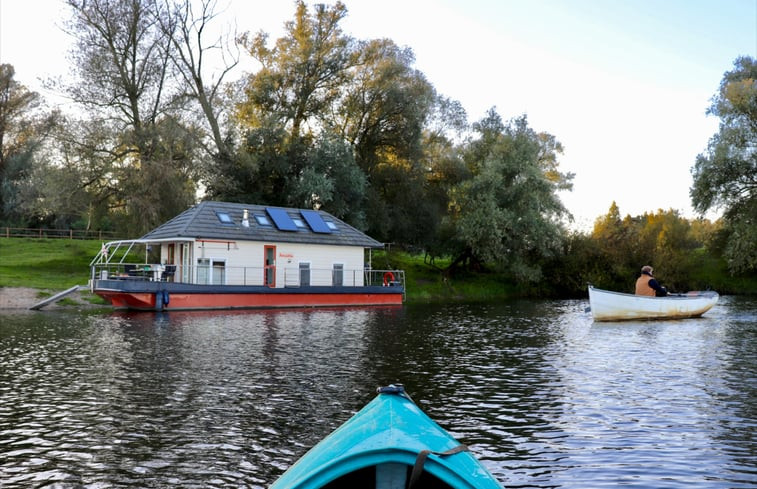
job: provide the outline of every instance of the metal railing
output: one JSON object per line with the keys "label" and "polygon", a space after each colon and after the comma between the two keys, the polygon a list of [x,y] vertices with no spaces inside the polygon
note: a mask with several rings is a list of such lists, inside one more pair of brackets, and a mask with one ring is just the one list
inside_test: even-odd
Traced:
{"label": "metal railing", "polygon": [[349,269],[340,270],[311,268],[303,270],[296,267],[286,267],[278,271],[276,279],[284,283],[265,284],[265,269],[261,267],[232,267],[190,266],[135,263],[119,263],[101,264],[92,265],[91,278],[95,280],[109,279],[114,280],[135,280],[160,281],[195,284],[262,286],[267,285],[282,287],[323,286],[336,286],[351,287],[372,286],[405,287],[405,275],[403,270]]}

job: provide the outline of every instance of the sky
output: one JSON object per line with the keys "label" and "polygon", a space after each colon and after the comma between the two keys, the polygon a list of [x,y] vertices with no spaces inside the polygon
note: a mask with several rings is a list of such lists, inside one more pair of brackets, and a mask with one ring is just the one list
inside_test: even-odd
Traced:
{"label": "sky", "polygon": [[[344,32],[358,39],[388,38],[415,51],[416,65],[441,94],[461,102],[471,122],[479,120],[494,106],[505,121],[526,114],[531,128],[553,134],[565,148],[559,160],[561,171],[574,173],[573,191],[559,194],[574,218],[573,228],[586,230],[616,202],[623,216],[673,209],[690,218],[696,217],[688,195],[696,156],[706,151],[708,141],[718,130],[718,118],[705,114],[724,76],[739,55],[757,57],[757,0],[343,0],[349,15],[340,23]],[[17,81],[53,100],[55,96],[42,88],[41,79],[67,76],[70,37],[62,31],[67,12],[62,0],[0,0],[0,62],[14,65]],[[218,0],[219,24],[244,32],[266,31],[273,40],[283,33],[283,23],[294,18],[294,0]]]}

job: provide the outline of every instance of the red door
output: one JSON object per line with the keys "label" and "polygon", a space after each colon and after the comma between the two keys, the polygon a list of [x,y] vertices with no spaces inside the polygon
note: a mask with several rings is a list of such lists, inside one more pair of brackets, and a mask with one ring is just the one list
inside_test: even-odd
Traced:
{"label": "red door", "polygon": [[276,257],[276,246],[266,245],[264,248],[264,285],[271,287],[275,287],[276,269],[275,259]]}

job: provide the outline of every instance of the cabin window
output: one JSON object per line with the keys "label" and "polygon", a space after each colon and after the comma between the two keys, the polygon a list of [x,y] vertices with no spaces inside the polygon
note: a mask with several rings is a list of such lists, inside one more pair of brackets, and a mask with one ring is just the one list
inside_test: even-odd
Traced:
{"label": "cabin window", "polygon": [[341,263],[336,263],[333,265],[332,276],[332,282],[334,286],[342,286],[344,278],[344,265]]}
{"label": "cabin window", "polygon": [[225,284],[225,261],[214,261],[212,267],[212,283],[217,284]]}
{"label": "cabin window", "polygon": [[300,262],[299,264],[300,287],[306,286],[310,286],[310,262]]}
{"label": "cabin window", "polygon": [[225,212],[216,212],[216,214],[220,222],[224,225],[233,225],[234,223],[229,214]]}
{"label": "cabin window", "polygon": [[202,284],[225,284],[225,260],[208,258],[199,258],[197,261],[197,283]]}
{"label": "cabin window", "polygon": [[338,229],[335,223],[331,221],[325,221],[328,228],[334,231],[338,230]]}

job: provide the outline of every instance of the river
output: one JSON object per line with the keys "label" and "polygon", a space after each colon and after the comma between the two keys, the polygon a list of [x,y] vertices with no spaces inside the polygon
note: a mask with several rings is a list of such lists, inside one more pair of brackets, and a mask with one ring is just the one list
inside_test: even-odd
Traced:
{"label": "river", "polygon": [[158,313],[2,312],[0,321],[0,488],[238,487],[265,488],[295,460],[374,397],[376,386],[402,382],[419,407],[473,451],[506,488],[757,488],[757,298],[723,297],[716,307],[700,319],[654,322],[594,323],[585,310],[588,301],[514,301],[501,304],[412,306],[368,309]]}

